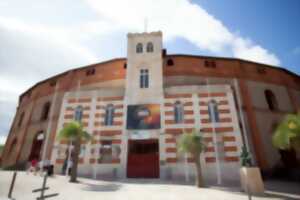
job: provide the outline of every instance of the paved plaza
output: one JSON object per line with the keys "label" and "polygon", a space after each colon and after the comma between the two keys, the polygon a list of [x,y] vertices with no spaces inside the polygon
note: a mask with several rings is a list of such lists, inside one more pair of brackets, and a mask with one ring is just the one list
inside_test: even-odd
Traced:
{"label": "paved plaza", "polygon": [[[116,200],[120,199],[125,200],[148,200],[202,200],[206,199],[213,200],[223,200],[248,199],[247,195],[240,191],[239,187],[222,187],[212,186],[199,189],[192,185],[188,185],[161,181],[157,179],[128,179],[117,181],[107,181],[95,180],[83,178],[79,178],[80,183],[77,184],[69,183],[67,178],[63,176],[55,176],[48,179],[47,186],[51,187],[46,193],[46,194],[58,192],[60,196],[48,199],[59,200],[90,200],[95,199],[112,200]],[[256,197],[252,197],[253,200],[272,199],[300,199],[300,185],[295,183],[270,181],[266,183],[266,193],[264,196]],[[16,200],[31,200],[36,199],[37,195],[32,193],[32,190],[41,187],[43,179],[41,176],[28,175],[23,172],[19,172],[17,176],[15,188],[13,196]],[[5,171],[0,171],[0,199],[6,199],[9,188],[9,186],[13,173]]]}

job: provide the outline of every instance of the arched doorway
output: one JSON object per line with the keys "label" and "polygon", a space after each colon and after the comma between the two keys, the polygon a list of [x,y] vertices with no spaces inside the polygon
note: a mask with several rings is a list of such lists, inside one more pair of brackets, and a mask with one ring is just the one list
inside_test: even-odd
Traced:
{"label": "arched doorway", "polygon": [[43,131],[41,131],[37,133],[33,141],[30,154],[28,160],[30,161],[34,159],[35,159],[39,160],[40,158],[41,151],[44,139],[44,135]]}

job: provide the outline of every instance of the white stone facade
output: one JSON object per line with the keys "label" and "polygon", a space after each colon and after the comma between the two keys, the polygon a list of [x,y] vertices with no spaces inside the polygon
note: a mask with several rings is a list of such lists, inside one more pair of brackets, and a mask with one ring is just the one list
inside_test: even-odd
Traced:
{"label": "white stone facade", "polygon": [[[201,130],[207,143],[207,149],[201,156],[202,171],[205,179],[213,181],[239,180],[238,176],[240,165],[239,155],[241,151],[242,141],[237,112],[231,86],[225,84],[217,85],[184,85],[168,87],[163,87],[162,56],[162,32],[128,34],[128,48],[126,82],[125,90],[111,87],[81,91],[80,87],[75,91],[65,93],[57,130],[59,131],[63,126],[74,118],[74,110],[80,104],[83,108],[83,115],[82,122],[85,129],[95,137],[93,141],[82,145],[82,152],[79,167],[79,174],[92,177],[127,178],[128,140],[155,139],[159,140],[159,178],[176,180],[183,179],[188,181],[194,179],[194,165],[190,155],[185,156],[178,153],[176,142],[183,130],[189,131],[193,129]],[[129,105],[139,105],[141,104],[158,104],[160,109],[160,128],[143,130],[127,130],[127,110]],[[60,173],[65,157],[65,151],[68,147],[67,143],[57,141],[53,149],[52,158],[56,173]],[[121,152],[112,152],[113,157],[110,163],[99,163],[101,141],[110,140],[114,151],[119,150]],[[209,116],[208,103],[211,99],[217,102],[219,121],[212,124]],[[174,122],[174,105],[178,100],[183,106],[183,121],[179,123]],[[104,125],[104,119],[106,114],[105,107],[110,104],[114,106],[114,116],[112,125]],[[147,69],[149,77],[149,88],[140,88],[140,75],[141,69]],[[137,43],[142,43],[144,48],[142,53],[135,52]],[[147,42],[153,43],[153,52],[146,52]]]}

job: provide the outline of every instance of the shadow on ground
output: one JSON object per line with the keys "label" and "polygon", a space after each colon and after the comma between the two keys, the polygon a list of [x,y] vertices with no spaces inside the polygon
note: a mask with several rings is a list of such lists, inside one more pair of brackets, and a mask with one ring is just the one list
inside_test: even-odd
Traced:
{"label": "shadow on ground", "polygon": [[82,189],[86,191],[90,191],[105,192],[110,192],[119,190],[122,186],[121,184],[107,183],[109,184],[97,184],[87,183],[83,183],[83,185],[84,185]]}

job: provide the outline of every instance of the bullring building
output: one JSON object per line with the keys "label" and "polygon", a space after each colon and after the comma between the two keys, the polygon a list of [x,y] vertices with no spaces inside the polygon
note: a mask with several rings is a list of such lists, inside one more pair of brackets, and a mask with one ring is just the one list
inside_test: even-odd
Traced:
{"label": "bullring building", "polygon": [[241,146],[245,146],[251,151],[255,164],[259,166],[264,173],[270,172],[275,167],[289,158],[289,162],[297,162],[297,155],[294,150],[282,153],[272,146],[271,138],[275,127],[286,113],[295,113],[300,107],[300,77],[285,69],[234,58],[225,58],[190,55],[169,55],[163,47],[161,31],[149,33],[128,33],[127,58],[119,58],[67,71],[36,84],[20,96],[17,111],[4,150],[2,162],[4,166],[16,166],[22,168],[27,161],[36,158],[46,158],[54,164],[56,173],[60,173],[66,157],[66,151],[69,147],[68,141],[56,141],[57,133],[69,122],[76,118],[81,120],[86,131],[93,135],[93,140],[89,142],[82,141],[79,165],[79,175],[97,178],[158,178],[172,180],[188,179],[192,180],[194,176],[194,167],[192,157],[177,152],[177,140],[184,131],[201,130],[207,146],[201,157],[202,171],[205,179],[218,182],[239,179]]}

